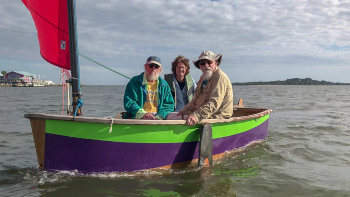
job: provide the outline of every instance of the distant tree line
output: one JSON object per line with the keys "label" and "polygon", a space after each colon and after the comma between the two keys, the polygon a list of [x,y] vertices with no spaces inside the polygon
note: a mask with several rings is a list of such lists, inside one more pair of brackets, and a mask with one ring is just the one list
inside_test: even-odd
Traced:
{"label": "distant tree line", "polygon": [[292,78],[282,81],[276,81],[258,82],[246,82],[242,83],[236,82],[231,84],[234,85],[350,85],[350,83],[341,83],[335,82],[337,83],[332,82],[328,82],[323,80],[322,81],[314,80],[310,78],[301,79],[299,78]]}

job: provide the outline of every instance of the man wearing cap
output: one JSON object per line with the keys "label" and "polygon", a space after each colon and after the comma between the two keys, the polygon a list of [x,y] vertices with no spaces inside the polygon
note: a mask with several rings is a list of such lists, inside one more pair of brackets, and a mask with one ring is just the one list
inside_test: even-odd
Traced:
{"label": "man wearing cap", "polygon": [[197,86],[194,96],[190,103],[186,105],[183,109],[178,112],[177,116],[183,116],[189,114],[186,118],[186,123],[188,126],[195,125],[203,119],[221,119],[230,118],[233,113],[233,98],[232,85],[229,79],[225,73],[218,67],[220,65],[222,58],[222,54],[215,54],[210,51],[203,51],[197,60],[193,62],[196,68],[200,69],[202,71],[202,75],[199,80]]}
{"label": "man wearing cap", "polygon": [[153,120],[157,119],[161,120],[165,119],[168,113],[174,111],[174,101],[172,96],[171,91],[166,81],[159,76],[162,71],[161,61],[159,57],[154,56],[150,56],[147,60],[145,66],[145,71],[139,75],[132,78],[127,85],[124,96],[124,107],[127,113],[123,118],[128,118],[128,116],[131,118]]}

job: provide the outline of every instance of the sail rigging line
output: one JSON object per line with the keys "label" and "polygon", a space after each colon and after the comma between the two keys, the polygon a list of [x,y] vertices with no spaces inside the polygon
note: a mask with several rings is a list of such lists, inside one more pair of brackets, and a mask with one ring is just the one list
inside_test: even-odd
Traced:
{"label": "sail rigging line", "polygon": [[80,100],[78,97],[77,102],[77,107],[75,111],[74,116],[75,117],[77,113],[79,108],[83,106],[83,99],[81,98]]}
{"label": "sail rigging line", "polygon": [[[80,79],[72,77],[69,78],[71,79],[75,79],[75,80],[79,81],[80,87],[84,85],[81,81]],[[71,81],[72,80],[70,80],[70,81]]]}
{"label": "sail rigging line", "polygon": [[117,71],[113,70],[113,69],[106,66],[87,56],[79,52],[79,55],[84,58],[102,67],[115,73],[128,79],[132,79],[131,78]]}
{"label": "sail rigging line", "polygon": [[65,79],[64,81],[65,77],[65,74],[62,68],[61,67],[60,78],[60,83],[62,79],[62,115],[64,115],[64,94],[66,86]]}
{"label": "sail rigging line", "polygon": [[71,115],[70,106],[70,89],[69,87],[70,83],[67,83],[67,80],[69,80],[70,76],[69,72],[65,69],[61,68],[60,77],[60,84],[62,81],[62,115],[64,115],[64,108],[65,104],[64,103],[65,99],[64,92],[67,92],[67,111],[66,111],[68,115]]}
{"label": "sail rigging line", "polygon": [[68,83],[66,84],[67,88],[66,90],[67,92],[67,114],[70,115],[71,115],[70,106],[70,90],[69,92],[70,88],[69,89],[70,84]]}

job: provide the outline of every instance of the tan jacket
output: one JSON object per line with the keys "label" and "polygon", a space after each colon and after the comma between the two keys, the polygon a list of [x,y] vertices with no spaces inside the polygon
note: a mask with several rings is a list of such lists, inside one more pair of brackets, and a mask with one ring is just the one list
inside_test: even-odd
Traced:
{"label": "tan jacket", "polygon": [[198,122],[204,119],[217,119],[230,118],[233,113],[233,96],[232,85],[229,79],[225,73],[218,68],[214,72],[212,77],[208,82],[205,88],[201,88],[203,81],[202,76],[197,85],[194,97],[190,103],[185,106],[182,110],[183,114],[191,113],[190,114],[197,118]]}

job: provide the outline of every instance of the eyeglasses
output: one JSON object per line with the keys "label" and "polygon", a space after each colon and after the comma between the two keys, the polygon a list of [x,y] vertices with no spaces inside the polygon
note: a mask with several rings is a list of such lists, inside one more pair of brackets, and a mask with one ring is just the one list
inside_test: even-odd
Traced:
{"label": "eyeglasses", "polygon": [[159,69],[157,68],[162,67],[157,64],[155,64],[151,63],[153,64],[148,64],[149,68],[151,68],[155,67],[155,69]]}
{"label": "eyeglasses", "polygon": [[207,64],[209,65],[213,63],[213,61],[209,60],[207,60],[203,59],[205,60],[200,60],[199,65],[202,65],[203,66]]}

